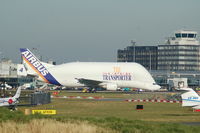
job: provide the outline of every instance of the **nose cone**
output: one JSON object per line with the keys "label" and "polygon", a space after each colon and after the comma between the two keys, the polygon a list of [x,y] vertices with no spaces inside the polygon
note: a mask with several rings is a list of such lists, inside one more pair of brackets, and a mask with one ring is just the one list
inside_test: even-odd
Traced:
{"label": "nose cone", "polygon": [[161,89],[161,86],[157,85],[158,84],[154,84],[150,83],[152,84],[147,84],[142,88],[144,89],[153,91]]}
{"label": "nose cone", "polygon": [[152,89],[153,90],[157,90],[161,89],[161,86],[157,85],[154,85]]}

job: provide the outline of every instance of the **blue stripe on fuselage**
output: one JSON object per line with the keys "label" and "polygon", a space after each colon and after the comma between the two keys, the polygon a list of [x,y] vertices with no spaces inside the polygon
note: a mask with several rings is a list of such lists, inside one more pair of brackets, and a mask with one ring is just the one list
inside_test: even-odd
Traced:
{"label": "blue stripe on fuselage", "polygon": [[185,101],[198,102],[200,102],[199,100],[194,100],[186,99],[182,99],[182,102],[184,100]]}

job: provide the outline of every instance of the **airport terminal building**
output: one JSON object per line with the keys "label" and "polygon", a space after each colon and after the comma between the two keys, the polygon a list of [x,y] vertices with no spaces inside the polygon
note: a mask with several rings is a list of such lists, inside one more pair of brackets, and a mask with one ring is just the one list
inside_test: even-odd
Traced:
{"label": "airport terminal building", "polygon": [[158,45],[158,65],[157,69],[160,70],[179,71],[199,71],[200,69],[200,47],[199,42],[196,37],[197,37],[197,32],[191,31],[184,31],[183,30],[175,32],[175,37],[169,37],[167,40],[165,45]]}
{"label": "airport terminal building", "polygon": [[157,46],[139,46],[131,45],[133,46],[128,46],[122,50],[120,48],[118,51],[117,58],[117,62],[136,62],[144,66],[146,69],[151,70],[157,70],[157,54],[158,54],[157,50],[158,50]]}
{"label": "airport terminal building", "polygon": [[200,86],[200,46],[199,42],[197,38],[197,32],[193,31],[185,30],[180,30],[175,32],[173,37],[168,37],[165,43],[157,46],[136,46],[134,43],[132,46],[128,46],[122,50],[120,48],[117,52],[117,61],[120,62],[136,62],[144,66],[152,75],[158,84],[162,86],[168,87],[169,85],[169,80],[176,78],[186,78],[188,82],[187,83],[189,86],[194,87]]}
{"label": "airport terminal building", "polygon": [[122,50],[120,48],[117,52],[117,61],[120,62],[136,62],[144,66],[146,69],[151,70],[158,70],[179,71],[199,71],[200,69],[200,45],[198,40],[197,39],[197,32],[193,31],[187,31],[179,30],[181,31],[176,31],[174,37],[169,37],[166,41],[166,43],[161,45],[155,46],[136,46],[134,43],[132,46],[128,46]]}
{"label": "airport terminal building", "polygon": [[12,60],[6,59],[2,59],[0,62],[0,83],[8,83],[6,84],[10,85],[15,88],[26,83],[34,82],[35,80],[35,79],[31,77],[27,77],[22,75],[19,75],[20,67],[21,66],[23,65],[21,64],[16,64],[11,61]]}

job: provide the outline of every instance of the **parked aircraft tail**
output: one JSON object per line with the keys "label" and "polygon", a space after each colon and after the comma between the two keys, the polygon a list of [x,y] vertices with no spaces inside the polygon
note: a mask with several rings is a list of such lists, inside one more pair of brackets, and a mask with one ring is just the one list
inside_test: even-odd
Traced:
{"label": "parked aircraft tail", "polygon": [[18,87],[18,88],[15,95],[14,94],[13,98],[18,99],[20,97],[22,86]]}
{"label": "parked aircraft tail", "polygon": [[198,108],[196,107],[200,106],[200,96],[191,88],[181,88],[180,90],[188,91],[186,92],[181,95],[182,101],[182,106],[193,106],[193,108]]}
{"label": "parked aircraft tail", "polygon": [[47,69],[48,68],[53,66],[46,63],[45,64],[40,61],[30,50],[25,48],[22,48],[20,49],[23,61],[24,64],[26,69],[27,69],[27,73],[31,75],[36,75],[40,77],[38,78],[41,78],[44,82],[53,84],[57,85],[61,85],[53,76]]}

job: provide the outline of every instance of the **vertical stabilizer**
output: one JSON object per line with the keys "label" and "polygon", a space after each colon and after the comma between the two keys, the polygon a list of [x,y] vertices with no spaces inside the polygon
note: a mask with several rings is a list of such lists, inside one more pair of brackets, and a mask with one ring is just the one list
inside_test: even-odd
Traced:
{"label": "vertical stabilizer", "polygon": [[[30,71],[31,73],[32,71],[33,75],[38,75],[39,79],[40,79],[45,82],[48,83],[56,85],[61,85],[53,76],[47,69],[47,67],[41,63],[41,62],[30,50],[25,48],[21,48],[20,50],[24,64],[25,64],[25,68],[28,68]],[[28,71],[27,73],[29,74]]]}
{"label": "vertical stabilizer", "polygon": [[188,92],[186,92],[181,95],[182,101],[182,106],[195,106],[200,105],[200,96],[191,88],[182,88],[179,90],[184,90]]}
{"label": "vertical stabilizer", "polygon": [[24,65],[22,64],[18,64],[17,67],[17,75],[20,76],[27,76],[27,71]]}
{"label": "vertical stabilizer", "polygon": [[21,86],[19,87],[18,88],[15,95],[12,97],[16,99],[20,97],[22,87]]}

